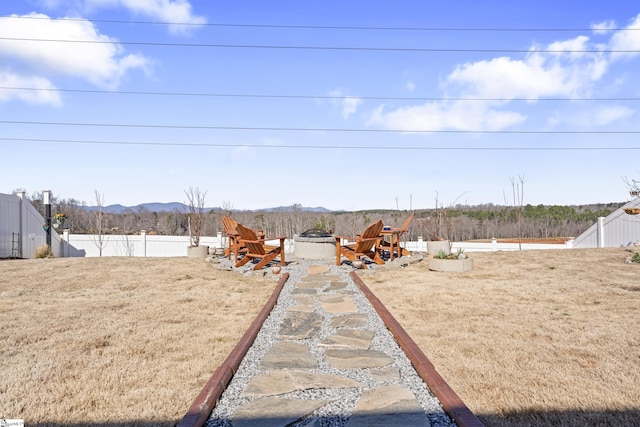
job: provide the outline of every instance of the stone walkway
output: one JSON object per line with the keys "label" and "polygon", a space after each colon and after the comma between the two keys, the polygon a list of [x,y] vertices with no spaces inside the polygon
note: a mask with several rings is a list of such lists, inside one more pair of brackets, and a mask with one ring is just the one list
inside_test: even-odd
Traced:
{"label": "stone walkway", "polygon": [[347,275],[351,268],[332,266],[321,261],[313,264],[305,263],[287,266],[290,277],[273,311],[212,414],[207,425],[240,427],[313,426],[447,426],[454,425],[424,384],[397,345],[373,308]]}

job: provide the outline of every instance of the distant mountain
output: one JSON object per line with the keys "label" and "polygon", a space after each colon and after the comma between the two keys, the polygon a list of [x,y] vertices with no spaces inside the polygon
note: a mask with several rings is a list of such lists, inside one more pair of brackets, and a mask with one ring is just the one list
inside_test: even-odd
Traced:
{"label": "distant mountain", "polygon": [[[147,203],[141,204],[133,208],[134,210],[140,207],[147,209],[148,211],[155,212],[173,211],[177,209],[177,210],[182,211],[187,211],[188,207],[186,204],[177,202],[171,202],[169,203]],[[205,208],[205,210],[216,209],[214,208]]]}
{"label": "distant mountain", "polygon": [[[285,212],[291,210],[291,206],[279,206],[277,207],[260,209],[254,210],[257,212]],[[301,207],[300,210],[308,212],[332,212],[332,211],[323,207]]]}
{"label": "distant mountain", "polygon": [[[188,208],[186,204],[175,202],[171,202],[169,203],[146,203],[134,206],[124,206],[120,204],[109,205],[102,208],[105,213],[120,214],[127,210],[136,211],[141,208],[145,209],[151,212],[163,212],[165,211],[170,212],[176,209],[182,211],[187,211]],[[98,210],[98,206],[89,206],[85,209],[89,211],[94,211]],[[206,208],[206,210],[213,209],[215,208]]]}
{"label": "distant mountain", "polygon": [[[183,212],[187,212],[189,209],[187,205],[179,202],[159,203],[155,203],[145,203],[134,206],[124,206],[120,204],[109,205],[102,208],[105,213],[120,214],[128,209],[134,212],[141,208],[151,212],[171,212],[175,210]],[[255,210],[255,212],[283,212],[291,210],[291,206],[280,206],[278,207],[259,209]],[[333,211],[322,207],[301,207],[301,211],[327,213]],[[89,211],[94,211],[98,210],[98,206],[89,206],[85,209]],[[204,211],[216,210],[220,208],[214,207],[206,207]]]}
{"label": "distant mountain", "polygon": [[[118,214],[128,208],[124,206],[119,204],[115,204],[115,205],[104,206],[102,210],[106,213],[116,213]],[[85,209],[89,211],[97,211],[99,207],[97,206],[87,206]]]}

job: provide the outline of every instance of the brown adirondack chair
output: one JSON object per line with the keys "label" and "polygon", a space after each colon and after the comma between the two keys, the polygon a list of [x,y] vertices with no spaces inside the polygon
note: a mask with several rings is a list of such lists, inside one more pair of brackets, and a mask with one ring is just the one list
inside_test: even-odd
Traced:
{"label": "brown adirondack chair", "polygon": [[[241,253],[246,252],[246,247],[241,244],[239,235],[236,229],[238,222],[226,215],[224,215],[221,220],[223,227],[223,233],[228,239],[228,244],[224,254],[230,260],[233,253],[235,256],[235,262],[239,261],[237,256]],[[254,230],[259,240],[264,238],[264,234],[262,230]]]}
{"label": "brown adirondack chair", "polygon": [[380,243],[379,248],[380,252],[389,252],[389,257],[392,261],[394,255],[397,251],[399,257],[409,255],[412,253],[406,249],[401,247],[400,242],[402,235],[408,231],[409,225],[415,214],[413,211],[405,220],[400,228],[390,228],[384,227],[381,233],[383,236],[389,236],[389,241],[387,241],[383,238]]}
{"label": "brown adirondack chair", "polygon": [[[236,268],[246,264],[254,259],[261,259],[253,268],[253,270],[259,270],[268,264],[277,257],[280,257],[280,266],[286,266],[285,257],[284,242],[287,237],[267,238],[260,238],[255,231],[237,223],[236,230],[239,236],[239,243],[247,250],[240,252],[244,254],[243,258],[236,262]],[[268,245],[264,242],[271,240],[275,240],[279,239],[279,246]]]}
{"label": "brown adirondack chair", "polygon": [[236,254],[236,262],[237,260],[237,252],[239,241],[239,236],[236,230],[236,226],[238,225],[238,222],[226,215],[224,215],[221,220],[223,227],[223,234],[227,237],[228,241],[227,249],[225,247],[225,257],[226,255],[230,261],[231,258],[231,254]]}
{"label": "brown adirondack chair", "polygon": [[[380,220],[370,225],[362,234],[352,238],[341,236],[336,236],[336,265],[340,265],[341,261],[341,255],[352,261],[359,259],[364,256],[366,256],[373,260],[376,264],[384,264],[384,260],[380,256],[377,249],[377,246],[381,239],[381,232],[383,228],[383,222]],[[341,245],[341,241],[345,239],[356,240],[354,244]]]}

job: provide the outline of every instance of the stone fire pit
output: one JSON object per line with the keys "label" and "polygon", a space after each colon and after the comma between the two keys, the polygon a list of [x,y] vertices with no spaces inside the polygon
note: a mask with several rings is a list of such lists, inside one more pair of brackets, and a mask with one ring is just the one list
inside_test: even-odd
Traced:
{"label": "stone fire pit", "polygon": [[295,246],[294,253],[297,258],[308,259],[330,259],[336,257],[336,241],[333,235],[325,230],[317,229],[310,229],[294,237]]}

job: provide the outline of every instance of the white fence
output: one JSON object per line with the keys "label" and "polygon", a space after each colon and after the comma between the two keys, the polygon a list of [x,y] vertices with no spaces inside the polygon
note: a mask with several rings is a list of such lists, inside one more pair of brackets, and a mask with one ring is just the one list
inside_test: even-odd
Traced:
{"label": "white fence", "polygon": [[[140,235],[105,235],[103,241],[102,256],[163,257],[173,257],[186,256],[189,236],[168,236],[150,235],[143,231]],[[99,256],[99,244],[98,236],[79,234],[68,234],[66,231],[63,235],[63,243],[61,256],[81,256],[94,257]],[[508,251],[520,250],[518,243],[499,243],[495,240],[486,243],[470,242],[454,242],[452,246],[453,252],[460,248],[467,252]],[[566,249],[571,247],[571,240],[565,244],[522,244],[522,250]],[[226,240],[220,233],[215,237],[201,237],[201,244],[214,248],[226,247]],[[418,241],[404,242],[403,246],[411,251],[420,252],[427,252],[426,241],[419,239]],[[285,244],[285,253],[294,253],[295,243],[293,239],[286,239]]]}
{"label": "white fence", "polygon": [[[451,248],[454,253],[459,249],[469,252],[484,252],[507,251],[517,251],[521,249],[518,243],[499,243],[497,239],[493,239],[489,242],[452,242]],[[537,250],[560,249],[569,249],[573,247],[573,240],[569,240],[564,244],[543,244],[521,243],[522,250]],[[418,241],[412,241],[406,242],[402,245],[410,251],[423,252],[427,252],[427,242],[419,238]]]}
{"label": "white fence", "polygon": [[[0,258],[34,258],[36,248],[46,244],[46,232],[43,227],[45,220],[28,200],[24,199],[24,192],[17,195],[0,194]],[[51,248],[54,256],[63,256],[61,249],[62,245],[62,240],[56,231],[52,229],[51,236]]]}

